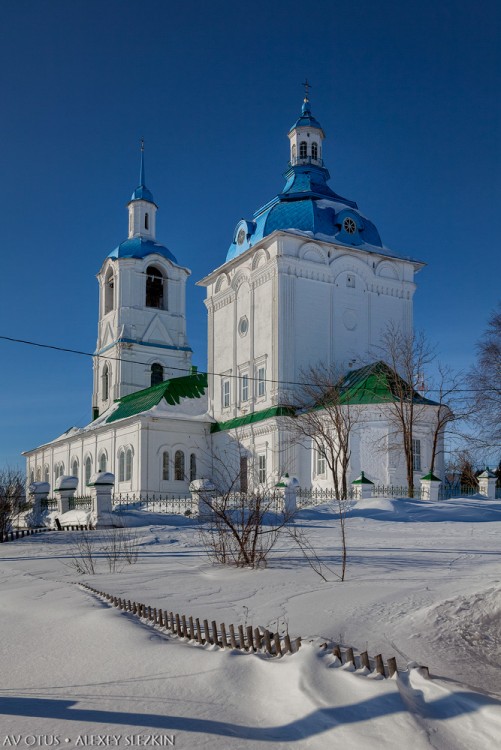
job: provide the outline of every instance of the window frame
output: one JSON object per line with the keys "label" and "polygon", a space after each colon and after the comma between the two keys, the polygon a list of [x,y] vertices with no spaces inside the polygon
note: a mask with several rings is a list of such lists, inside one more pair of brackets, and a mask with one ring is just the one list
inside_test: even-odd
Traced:
{"label": "window frame", "polygon": [[258,461],[258,483],[262,485],[266,483],[267,474],[266,463],[267,465],[266,457],[266,453],[260,453],[257,455]]}
{"label": "window frame", "polygon": [[417,438],[412,438],[413,467],[413,471],[422,472],[422,464],[421,439]]}
{"label": "window frame", "polygon": [[196,455],[193,451],[190,455],[190,482],[195,481],[197,477],[197,466]]}
{"label": "window frame", "polygon": [[231,393],[230,378],[223,378],[221,385],[221,401],[223,409],[229,408],[231,404]]}
{"label": "window frame", "polygon": [[318,446],[317,446],[315,450],[315,476],[325,476],[326,472],[326,460],[325,451]]}
{"label": "window frame", "polygon": [[257,398],[261,398],[266,396],[266,365],[262,365],[257,368]]}
{"label": "window frame", "polygon": [[162,481],[170,481],[170,455],[169,451],[162,451]]}
{"label": "window frame", "polygon": [[174,462],[174,481],[185,481],[185,455],[183,450],[179,449],[175,451]]}
{"label": "window frame", "polygon": [[249,376],[247,372],[241,375],[240,383],[241,381],[241,403],[245,403],[249,401],[250,396],[249,387]]}
{"label": "window frame", "polygon": [[84,486],[88,486],[90,479],[92,475],[92,459],[90,455],[88,455],[84,460]]}

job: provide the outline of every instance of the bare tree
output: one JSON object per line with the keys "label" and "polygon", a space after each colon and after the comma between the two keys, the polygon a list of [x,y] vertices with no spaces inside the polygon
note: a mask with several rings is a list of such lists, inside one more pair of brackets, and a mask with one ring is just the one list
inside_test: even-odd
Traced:
{"label": "bare tree", "polygon": [[[435,357],[435,353],[423,334],[414,332],[407,333],[391,323],[384,331],[381,340],[380,354],[388,368],[380,374],[387,381],[392,397],[388,399],[388,409],[396,440],[396,447],[400,443],[403,448],[406,467],[407,489],[410,498],[414,496],[414,467],[415,463],[414,446],[415,428],[421,420],[427,422],[426,416],[428,407],[437,404],[418,393],[417,389],[423,381],[426,370]],[[446,411],[443,407],[441,420],[437,419],[436,440],[442,428],[437,424],[446,418]]]}
{"label": "bare tree", "polygon": [[476,436],[477,442],[489,447],[499,447],[501,443],[501,304],[497,311],[493,313],[489,321],[488,326],[478,344],[478,353],[477,362],[470,375],[469,382],[474,395],[472,400],[475,408],[475,422],[477,429]]}
{"label": "bare tree", "polygon": [[310,442],[315,451],[317,462],[326,463],[332,480],[338,509],[342,552],[341,573],[340,578],[344,581],[347,557],[346,520],[348,509],[348,472],[351,454],[350,443],[350,436],[360,417],[359,407],[350,404],[346,397],[345,376],[332,367],[317,364],[302,372],[300,384],[296,389],[289,406],[296,416],[288,418],[292,440],[299,443]]}
{"label": "bare tree", "polygon": [[21,470],[10,467],[0,468],[0,535],[3,537],[10,529],[15,518],[21,512],[27,508],[25,492],[25,477]]}
{"label": "bare tree", "polygon": [[[213,455],[213,478],[199,489],[199,498],[201,512],[199,516],[200,525],[199,530],[201,541],[213,561],[220,563],[252,568],[266,565],[269,554],[275,545],[282,531],[293,521],[294,512],[283,505],[283,496],[273,483],[269,476],[261,476],[263,468],[256,464],[258,458],[248,464],[250,456],[238,439],[230,440],[220,455]],[[246,459],[244,476],[242,459]]]}
{"label": "bare tree", "polygon": [[433,400],[438,404],[430,421],[432,428],[432,446],[430,462],[430,473],[434,473],[436,461],[440,453],[441,447],[445,432],[447,429],[450,444],[452,437],[463,440],[464,436],[458,428],[471,414],[471,403],[464,396],[467,379],[463,373],[455,373],[448,365],[438,364],[437,378],[429,384],[428,390],[433,394]]}

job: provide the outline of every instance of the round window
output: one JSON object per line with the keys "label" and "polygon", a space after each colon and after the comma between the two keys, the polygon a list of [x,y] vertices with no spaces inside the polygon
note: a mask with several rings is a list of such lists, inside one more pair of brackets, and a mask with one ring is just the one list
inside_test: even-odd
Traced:
{"label": "round window", "polygon": [[343,224],[343,228],[347,233],[351,235],[355,233],[356,231],[356,224],[355,222],[352,218],[348,217],[344,219]]}
{"label": "round window", "polygon": [[243,228],[242,228],[238,231],[237,238],[237,243],[238,245],[242,245],[245,239],[246,235],[245,229]]}
{"label": "round window", "polygon": [[240,336],[244,336],[247,334],[248,330],[248,320],[246,316],[243,316],[240,320],[238,326],[238,331],[240,335]]}

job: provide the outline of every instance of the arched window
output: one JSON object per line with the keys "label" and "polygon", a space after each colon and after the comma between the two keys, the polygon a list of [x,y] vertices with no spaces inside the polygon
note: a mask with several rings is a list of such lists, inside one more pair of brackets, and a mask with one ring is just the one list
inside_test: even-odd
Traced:
{"label": "arched window", "polygon": [[162,455],[162,479],[167,482],[170,478],[169,454],[166,450]]}
{"label": "arched window", "polygon": [[64,463],[62,462],[58,462],[60,463],[55,464],[54,470],[54,474],[56,481],[59,477],[64,475]]}
{"label": "arched window", "polygon": [[149,230],[149,215],[146,211],[144,221],[144,228],[147,230]]}
{"label": "arched window", "polygon": [[129,446],[128,448],[121,448],[119,454],[119,481],[131,481],[132,477],[132,450]]}
{"label": "arched window", "polygon": [[50,474],[49,473],[49,466],[47,465],[45,465],[44,470],[44,481],[47,483],[49,483],[49,478]]}
{"label": "arched window", "polygon": [[164,279],[161,272],[156,267],[151,266],[147,268],[146,275],[146,306],[149,307],[164,309]]}
{"label": "arched window", "polygon": [[109,396],[109,392],[110,370],[109,365],[106,363],[104,366],[102,374],[102,400],[104,401],[108,400]]}
{"label": "arched window", "polygon": [[125,480],[125,451],[122,449],[119,454],[119,481],[121,482]]}
{"label": "arched window", "polygon": [[72,476],[74,476],[78,478],[78,467],[79,469],[78,459],[74,458],[71,465],[71,470]]}
{"label": "arched window", "polygon": [[131,481],[132,477],[132,452],[131,448],[128,448],[125,453],[125,481]]}
{"label": "arched window", "polygon": [[190,456],[190,482],[195,480],[196,478],[196,456],[193,452]]}
{"label": "arched window", "polygon": [[294,144],[293,143],[291,152],[292,160],[295,160],[296,156],[296,144]]}
{"label": "arched window", "polygon": [[300,159],[305,159],[307,156],[307,144],[305,141],[301,141],[299,147],[299,153]]}
{"label": "arched window", "polygon": [[317,160],[318,158],[318,147],[316,143],[312,143],[311,151],[312,153],[312,159]]}
{"label": "arched window", "polygon": [[85,460],[85,483],[87,486],[90,481],[91,476],[92,472],[92,460],[90,456],[88,456]]}
{"label": "arched window", "polygon": [[39,482],[41,481],[41,468],[39,467],[37,467],[36,472],[36,481]]}
{"label": "arched window", "polygon": [[99,472],[106,472],[107,470],[107,456],[105,452],[104,451],[100,454],[99,461]]}
{"label": "arched window", "polygon": [[185,478],[185,459],[183,451],[179,450],[175,452],[175,457],[174,468],[175,474],[174,479],[177,481],[183,481]]}
{"label": "arched window", "polygon": [[151,386],[153,386],[163,382],[164,378],[164,370],[162,365],[158,363],[153,363],[151,366],[151,373],[150,382]]}
{"label": "arched window", "polygon": [[106,275],[104,290],[104,315],[111,311],[114,307],[114,282],[113,271],[110,267]]}
{"label": "arched window", "polygon": [[30,473],[30,483],[33,483],[35,480],[34,470],[31,470]]}

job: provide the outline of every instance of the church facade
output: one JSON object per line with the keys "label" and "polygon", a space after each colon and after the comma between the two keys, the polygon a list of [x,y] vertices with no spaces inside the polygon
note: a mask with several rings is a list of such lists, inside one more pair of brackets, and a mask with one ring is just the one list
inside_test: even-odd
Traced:
{"label": "church facade", "polygon": [[[139,184],[129,201],[128,237],[107,256],[98,275],[100,293],[97,347],[94,358],[93,421],[25,454],[29,481],[54,481],[61,475],[77,476],[81,493],[95,470],[113,472],[120,492],[183,493],[195,478],[212,478],[222,472],[236,489],[278,482],[285,472],[296,476],[301,486],[329,487],[332,481],[313,444],[291,440],[291,407],[295,387],[311,366],[319,365],[347,373],[347,380],[366,392],[374,371],[369,362],[390,325],[406,334],[412,333],[415,277],[424,264],[399,257],[384,247],[375,225],[360,212],[356,203],[335,193],[328,184],[329,174],[323,160],[324,132],[305,96],[301,114],[289,131],[289,161],[284,190],[236,226],[225,262],[197,283],[205,287],[208,322],[208,373],[198,373],[191,365],[192,352],[187,339],[185,289],[190,270],[179,265],[174,255],[156,240],[156,203],[145,182],[143,149]],[[365,417],[351,437],[350,479],[354,479],[362,469],[376,483],[405,484],[405,460],[390,438],[394,430],[386,397],[373,396],[357,402]],[[416,482],[430,468],[435,405],[421,397],[421,415],[414,434]],[[440,475],[443,458],[440,450],[433,470]]]}

